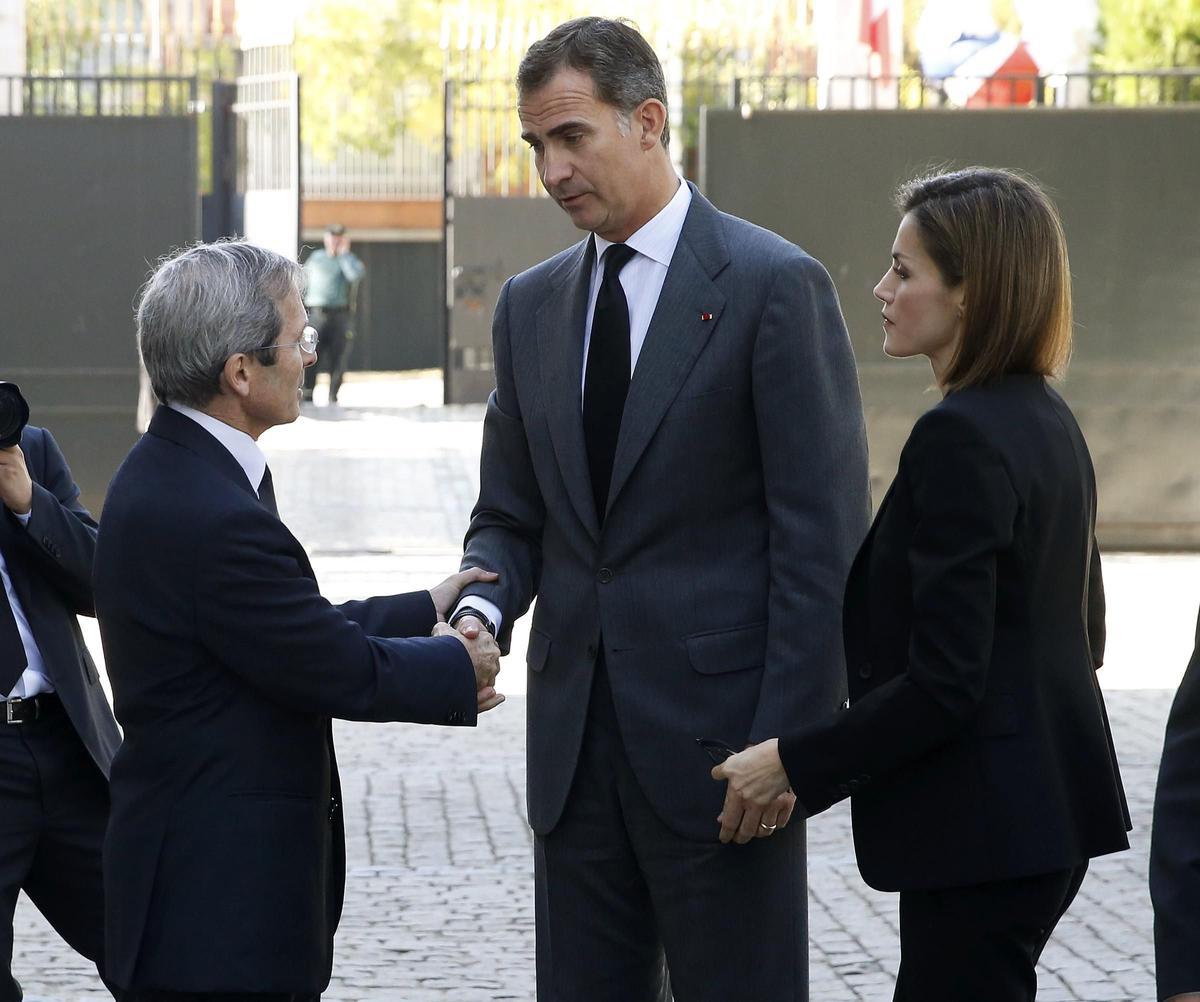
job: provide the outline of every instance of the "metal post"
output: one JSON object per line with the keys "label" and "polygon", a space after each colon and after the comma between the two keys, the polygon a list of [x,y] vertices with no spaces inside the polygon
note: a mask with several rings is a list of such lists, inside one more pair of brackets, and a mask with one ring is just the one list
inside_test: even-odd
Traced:
{"label": "metal post", "polygon": [[443,215],[442,276],[444,285],[443,376],[443,404],[449,404],[453,401],[451,344],[452,328],[452,314],[454,298],[453,259],[454,210],[452,177],[453,159],[453,138],[454,118],[453,114],[454,82],[448,78],[444,85],[443,130],[444,143],[443,152]]}

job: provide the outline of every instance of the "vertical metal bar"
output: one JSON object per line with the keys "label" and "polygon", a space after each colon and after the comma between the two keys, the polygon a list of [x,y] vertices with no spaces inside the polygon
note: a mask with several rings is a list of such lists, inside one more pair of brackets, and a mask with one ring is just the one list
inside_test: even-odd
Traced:
{"label": "vertical metal bar", "polygon": [[443,404],[450,404],[453,398],[452,387],[451,347],[452,315],[454,297],[453,266],[454,206],[453,202],[452,167],[454,159],[453,137],[454,121],[453,109],[454,93],[454,81],[447,79],[444,84],[443,97],[443,224],[442,261],[444,321],[443,332]]}
{"label": "vertical metal bar", "polygon": [[301,79],[299,74],[291,73],[291,99],[290,116],[292,124],[292,168],[291,177],[296,195],[296,242],[295,255],[299,255],[303,223],[303,192],[302,187],[303,179],[301,167],[302,146],[301,97]]}

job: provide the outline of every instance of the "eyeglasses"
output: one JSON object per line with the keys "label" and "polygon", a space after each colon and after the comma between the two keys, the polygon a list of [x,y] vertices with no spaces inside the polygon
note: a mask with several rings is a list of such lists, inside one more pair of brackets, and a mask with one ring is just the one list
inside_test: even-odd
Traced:
{"label": "eyeglasses", "polygon": [[728,758],[736,754],[735,750],[719,740],[701,738],[697,738],[696,741],[715,765],[720,765]]}
{"label": "eyeglasses", "polygon": [[303,330],[301,337],[297,341],[284,344],[270,345],[256,350],[266,351],[285,348],[298,347],[304,355],[312,356],[316,354],[319,338],[317,330],[311,326],[306,326]]}

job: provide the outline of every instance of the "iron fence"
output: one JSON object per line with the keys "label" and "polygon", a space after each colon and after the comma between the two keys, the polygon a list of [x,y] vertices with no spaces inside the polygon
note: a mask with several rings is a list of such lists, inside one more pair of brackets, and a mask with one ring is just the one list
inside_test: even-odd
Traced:
{"label": "iron fence", "polygon": [[122,116],[145,117],[189,115],[201,109],[197,100],[198,82],[195,76],[0,76],[0,115],[61,116]]}
{"label": "iron fence", "polygon": [[297,74],[285,72],[239,77],[236,82],[236,100],[232,107],[238,132],[236,146],[238,152],[236,184],[238,192],[294,190],[299,186],[299,124],[298,117],[299,95],[299,78]]}
{"label": "iron fence", "polygon": [[[1062,108],[1088,106],[1140,107],[1200,103],[1200,67],[1166,70],[1041,75],[1017,74],[985,78],[958,77],[930,78],[917,75],[882,77],[819,77],[813,74],[737,75],[739,64],[733,60],[706,63],[683,75],[672,90],[672,149],[685,176],[696,177],[701,107],[740,108],[746,113],[776,109],[893,109],[898,110],[1004,107]],[[446,135],[452,156],[445,175],[455,195],[537,196],[543,194],[529,154],[521,138],[511,80],[462,80],[450,82],[447,91]]]}
{"label": "iron fence", "polygon": [[1200,102],[1200,67],[1167,70],[1052,74],[1006,74],[990,77],[926,77],[913,74],[884,77],[785,75],[740,76],[733,81],[732,105],[745,109],[869,109],[892,108],[903,110],[935,108],[1120,106],[1139,107]]}

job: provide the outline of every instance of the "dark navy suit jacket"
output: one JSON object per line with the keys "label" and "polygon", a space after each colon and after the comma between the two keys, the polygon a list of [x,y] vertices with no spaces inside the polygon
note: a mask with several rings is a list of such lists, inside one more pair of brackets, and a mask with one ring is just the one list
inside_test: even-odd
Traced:
{"label": "dark navy suit jacket", "polygon": [[6,508],[0,518],[0,544],[14,585],[49,674],[72,723],[100,770],[107,776],[112,759],[121,739],[95,666],[84,643],[76,616],[94,614],[91,580],[96,538],[96,523],[78,500],[79,492],[64,457],[48,430],[28,425],[19,441],[34,485],[31,517],[25,526]]}
{"label": "dark navy suit jacket", "polygon": [[952,393],[919,420],[901,454],[897,476],[854,563],[847,586],[843,620],[850,709],[781,738],[780,753],[795,793],[809,816],[852,794],[854,836],[859,867],[868,885],[885,890],[944,888],[1050,873],[1126,847],[1129,818],[1096,673],[1103,656],[1103,592],[1094,536],[1096,496],[1092,465],[1082,434],[1064,401],[1039,375],[1010,375],[993,384]]}
{"label": "dark navy suit jacket", "polygon": [[282,522],[263,506],[232,455],[192,419],[162,407],[110,485],[96,557],[97,609],[115,704],[127,740],[113,763],[111,817],[105,848],[108,973],[121,986],[196,992],[318,993],[328,984],[344,886],[344,838],[330,718],[471,725],[476,720],[476,688],[470,657],[455,637],[429,638],[436,614],[428,592],[332,605],[322,598],[304,550]]}

